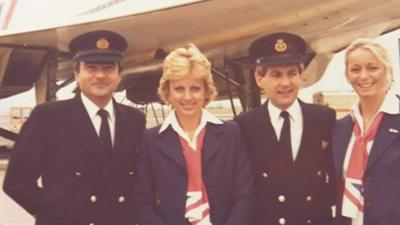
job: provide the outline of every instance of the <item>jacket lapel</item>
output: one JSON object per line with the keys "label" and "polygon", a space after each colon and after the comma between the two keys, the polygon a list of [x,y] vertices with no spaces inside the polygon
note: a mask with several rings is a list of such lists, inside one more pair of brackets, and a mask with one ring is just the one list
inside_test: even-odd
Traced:
{"label": "jacket lapel", "polygon": [[211,124],[209,122],[206,126],[206,133],[204,138],[204,142],[202,151],[203,165],[206,165],[207,163],[217,151],[219,148],[222,142],[220,137],[222,132],[223,126]]}
{"label": "jacket lapel", "polygon": [[134,143],[133,138],[137,138],[138,127],[134,125],[133,126],[130,124],[134,124],[120,105],[113,101],[115,110],[115,128],[114,143],[113,147],[112,156],[106,168],[114,168],[120,162],[120,158],[125,156],[129,156],[131,154],[125,154],[126,151],[137,151],[131,148],[136,147],[131,144]]}
{"label": "jacket lapel", "polygon": [[385,114],[382,121],[375,138],[374,143],[371,149],[367,165],[367,170],[373,166],[373,165],[379,158],[391,145],[396,139],[400,138],[400,115],[393,115]]}
{"label": "jacket lapel", "polygon": [[124,111],[122,111],[118,105],[114,104],[116,116],[115,127],[115,133],[114,140],[113,153],[119,153],[117,152],[124,150],[123,146],[126,146],[127,141],[129,141],[129,137],[133,137],[136,135],[132,134],[131,135],[129,124],[131,124],[127,116]]}
{"label": "jacket lapel", "polygon": [[71,116],[71,120],[66,121],[67,126],[69,126],[73,133],[79,140],[83,146],[82,150],[87,151],[95,157],[99,165],[101,164],[101,159],[95,156],[98,156],[97,152],[100,147],[100,142],[92,122],[83,104],[79,95],[71,100],[71,107],[68,107],[68,112]]}
{"label": "jacket lapel", "polygon": [[255,136],[256,143],[260,152],[255,152],[256,161],[260,163],[267,171],[272,170],[281,175],[283,180],[289,177],[288,175],[292,169],[293,164],[293,160],[287,156],[284,151],[282,151],[279,143],[274,129],[272,125],[267,106],[268,101],[256,110],[254,117],[254,131],[253,135]]}
{"label": "jacket lapel", "polygon": [[313,143],[315,143],[315,136],[316,138],[315,132],[319,132],[314,128],[319,126],[316,123],[315,125],[313,112],[309,110],[309,107],[302,102],[300,101],[299,100],[303,116],[303,128],[300,145],[299,148],[296,159],[294,162],[297,165],[301,165],[304,160],[306,159],[309,154],[313,154],[313,152],[311,152]]}
{"label": "jacket lapel", "polygon": [[186,170],[185,160],[183,155],[183,151],[181,146],[177,135],[170,126],[167,129],[160,134],[159,133],[159,138],[157,142],[157,147],[163,154],[171,159],[179,165],[184,169]]}
{"label": "jacket lapel", "polygon": [[333,152],[335,159],[335,165],[337,172],[337,174],[341,176],[342,174],[344,160],[346,153],[352,134],[352,132],[354,124],[353,120],[351,116],[347,116],[341,120],[336,122],[336,126],[335,128],[332,143],[333,141]]}
{"label": "jacket lapel", "polygon": [[259,109],[258,108],[254,117],[254,133],[253,133],[256,137],[257,145],[260,147],[257,149],[262,149],[263,151],[262,155],[265,155],[267,159],[274,155],[279,155],[279,146],[277,137],[273,127],[271,121],[267,107],[267,102],[262,105]]}

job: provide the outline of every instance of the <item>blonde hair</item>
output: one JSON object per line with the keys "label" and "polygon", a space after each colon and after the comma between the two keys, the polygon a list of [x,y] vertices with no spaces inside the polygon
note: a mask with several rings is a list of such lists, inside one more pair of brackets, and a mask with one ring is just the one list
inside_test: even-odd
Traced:
{"label": "blonde hair", "polygon": [[384,66],[386,70],[387,75],[391,75],[390,76],[391,81],[393,78],[393,68],[387,49],[380,44],[373,40],[368,38],[359,38],[354,41],[346,48],[345,59],[345,72],[347,75],[348,67],[348,56],[354,51],[358,49],[365,49],[370,51]]}
{"label": "blonde hair", "polygon": [[169,81],[182,79],[190,75],[197,79],[200,79],[204,81],[206,91],[205,104],[206,105],[216,96],[217,92],[212,78],[211,69],[211,64],[207,58],[203,55],[195,45],[191,44],[188,44],[184,47],[178,48],[169,53],[165,59],[163,65],[163,73],[159,83],[158,93],[163,102],[168,104],[169,88]]}

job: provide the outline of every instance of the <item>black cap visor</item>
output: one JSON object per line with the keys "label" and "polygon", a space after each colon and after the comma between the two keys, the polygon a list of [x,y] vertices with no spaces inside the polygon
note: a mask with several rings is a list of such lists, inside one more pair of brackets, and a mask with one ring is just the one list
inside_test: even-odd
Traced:
{"label": "black cap visor", "polygon": [[74,57],[74,60],[80,61],[91,62],[121,62],[123,59],[123,55],[120,51],[116,50],[109,49],[105,50],[98,49],[94,50],[82,51],[76,53]]}
{"label": "black cap visor", "polygon": [[265,66],[265,67],[270,66],[279,66],[283,65],[300,64],[304,63],[304,59],[301,57],[297,55],[289,54],[281,54],[279,55],[275,55],[268,57],[263,57],[256,60],[256,65]]}

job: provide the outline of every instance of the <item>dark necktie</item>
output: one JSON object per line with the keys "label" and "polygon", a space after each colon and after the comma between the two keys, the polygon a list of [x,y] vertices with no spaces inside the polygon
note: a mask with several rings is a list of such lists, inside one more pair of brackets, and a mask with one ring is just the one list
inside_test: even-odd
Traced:
{"label": "dark necktie", "polygon": [[101,118],[100,134],[100,138],[102,149],[102,153],[105,161],[108,161],[109,157],[110,158],[112,151],[112,146],[110,129],[108,121],[108,113],[106,110],[102,109],[101,108],[98,112],[98,114]]}
{"label": "dark necktie", "polygon": [[290,117],[288,112],[286,111],[282,111],[280,115],[284,120],[284,122],[281,131],[279,141],[280,144],[284,153],[292,159],[291,137],[290,126]]}

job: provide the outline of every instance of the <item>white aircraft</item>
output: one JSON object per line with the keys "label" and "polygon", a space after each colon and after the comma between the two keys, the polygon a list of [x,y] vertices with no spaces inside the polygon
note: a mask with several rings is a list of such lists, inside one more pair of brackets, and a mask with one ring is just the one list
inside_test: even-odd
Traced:
{"label": "white aircraft", "polygon": [[[399,0],[382,1],[374,0],[311,0],[289,1],[257,0],[217,0],[209,1],[191,0],[181,1],[173,0],[140,2],[131,0],[104,0],[75,2],[58,0],[54,1],[3,0],[3,8],[9,7],[7,20],[3,20],[3,30],[0,34],[0,98],[16,94],[36,86],[38,102],[54,100],[56,90],[73,79],[67,45],[73,37],[84,32],[99,29],[110,29],[123,34],[130,41],[126,54],[123,88],[127,89],[128,98],[140,102],[156,101],[157,97],[154,92],[160,72],[162,57],[171,50],[188,42],[195,43],[212,60],[220,97],[239,96],[244,106],[251,106],[259,97],[247,98],[254,95],[249,80],[250,64],[247,58],[247,50],[250,42],[262,35],[273,32],[284,31],[300,34],[308,41],[312,49],[316,52],[315,56],[310,52],[311,63],[306,72],[305,86],[309,86],[320,79],[332,55],[358,37],[375,37],[400,27]],[[66,83],[57,85],[61,80]],[[227,89],[227,83],[233,84]]]}
{"label": "white aircraft", "polygon": [[347,46],[351,41],[358,37],[375,37],[400,27],[400,0],[381,1],[377,0],[309,0],[287,1],[261,0],[214,0],[210,1],[194,0],[149,0],[145,1],[123,0],[100,0],[73,2],[65,0],[38,1],[24,0],[0,0],[0,7],[2,11],[0,15],[0,90],[0,99],[31,89],[35,85],[37,102],[56,100],[56,91],[73,81],[73,74],[71,68],[71,56],[68,50],[68,44],[72,38],[84,32],[100,29],[114,30],[124,35],[130,41],[125,56],[123,79],[120,89],[126,89],[127,98],[134,102],[144,104],[158,100],[156,92],[163,57],[170,51],[189,42],[196,44],[209,58],[213,64],[213,71],[220,99],[239,97],[244,110],[261,104],[258,89],[253,87],[251,65],[247,52],[249,44],[257,38],[268,33],[283,31],[296,33],[304,37],[315,52],[309,52],[310,63],[306,72],[304,87],[310,86],[321,78],[333,54]]}

